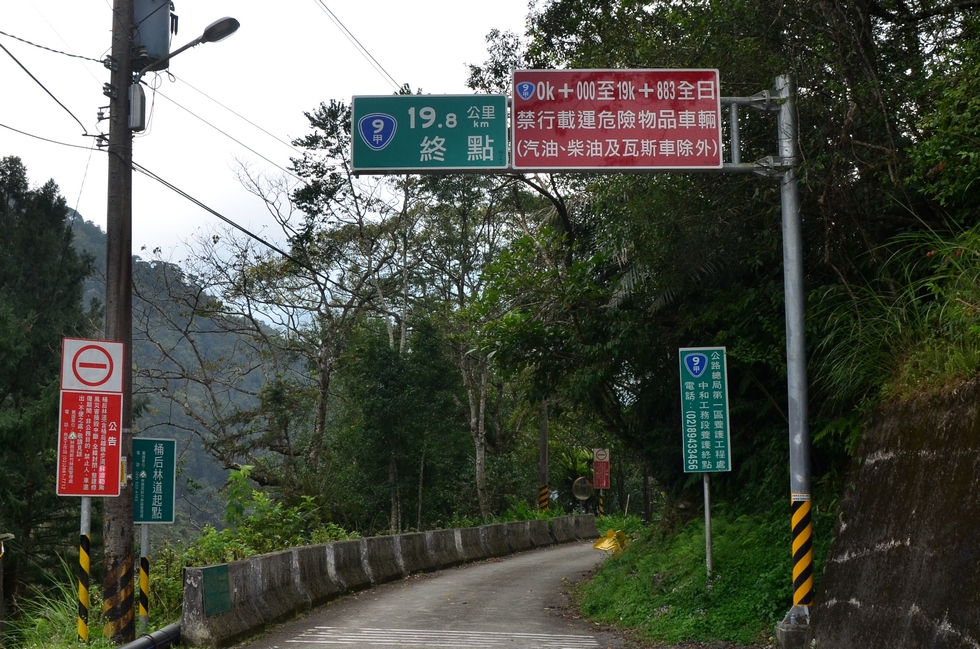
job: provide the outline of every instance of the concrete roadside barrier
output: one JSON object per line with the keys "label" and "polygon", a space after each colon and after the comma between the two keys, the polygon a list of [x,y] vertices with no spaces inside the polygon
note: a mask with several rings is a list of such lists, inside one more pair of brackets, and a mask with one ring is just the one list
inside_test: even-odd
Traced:
{"label": "concrete roadside barrier", "polygon": [[364,552],[362,556],[366,571],[370,574],[372,584],[379,584],[401,578],[406,574],[401,562],[401,558],[398,551],[397,542],[395,536],[385,536],[383,537],[369,537],[362,540],[364,544]]}
{"label": "concrete roadside barrier", "polygon": [[507,531],[504,523],[485,525],[480,528],[484,545],[490,557],[499,557],[509,554],[511,550],[507,542]]}
{"label": "concrete roadside barrier", "polygon": [[454,530],[465,561],[468,562],[486,559],[492,556],[483,539],[484,535],[481,527],[474,527],[472,528],[462,528]]}
{"label": "concrete roadside barrier", "polygon": [[553,518],[548,521],[551,535],[557,543],[565,543],[577,540],[575,528],[574,517],[570,516],[562,516]]}
{"label": "concrete roadside barrier", "polygon": [[371,576],[365,569],[362,557],[362,539],[335,542],[328,544],[328,573],[329,577],[340,584],[346,592],[352,592],[371,586]]}
{"label": "concrete roadside barrier", "polygon": [[181,625],[181,642],[187,646],[214,647],[227,646],[253,634],[263,626],[263,617],[253,593],[250,565],[246,560],[231,563],[200,567],[189,567],[184,569],[183,603]]}
{"label": "concrete roadside barrier", "polygon": [[519,552],[529,550],[533,548],[531,537],[529,531],[529,521],[517,521],[503,524],[505,531],[507,543],[512,552]]}
{"label": "concrete roadside barrier", "polygon": [[257,602],[262,620],[266,623],[281,622],[310,607],[310,599],[303,596],[299,589],[293,575],[292,551],[281,552],[258,555],[246,560],[251,581],[252,598]]}
{"label": "concrete roadside barrier", "polygon": [[581,540],[594,539],[599,538],[599,533],[597,529],[595,516],[591,514],[579,515],[574,517],[575,530],[577,538]]}
{"label": "concrete roadside barrier", "polygon": [[437,566],[429,552],[425,533],[406,533],[394,537],[399,555],[401,559],[401,565],[405,575],[434,570]]}
{"label": "concrete roadside barrier", "polygon": [[433,569],[442,569],[462,564],[466,559],[457,530],[447,529],[424,532],[428,551],[433,563]]}
{"label": "concrete roadside barrier", "polygon": [[492,524],[479,527],[357,539],[292,549],[225,564],[185,568],[183,613],[180,630],[182,643],[188,646],[215,648],[228,646],[260,631],[267,625],[284,620],[341,595],[416,573],[509,554],[559,542],[598,538],[595,516],[587,515],[543,520]]}
{"label": "concrete roadside barrier", "polygon": [[546,519],[528,521],[528,532],[531,543],[535,547],[542,547],[554,544],[555,540],[550,533],[548,521]]}
{"label": "concrete roadside barrier", "polygon": [[299,589],[310,602],[312,606],[318,606],[345,593],[345,587],[336,577],[336,571],[330,569],[330,556],[331,544],[322,544],[291,549],[294,578]]}

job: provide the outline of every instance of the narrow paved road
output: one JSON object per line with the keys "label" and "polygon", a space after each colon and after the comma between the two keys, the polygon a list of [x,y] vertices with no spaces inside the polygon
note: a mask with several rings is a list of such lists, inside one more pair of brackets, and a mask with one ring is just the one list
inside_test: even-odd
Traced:
{"label": "narrow paved road", "polygon": [[343,649],[347,647],[469,649],[602,649],[621,646],[616,638],[577,618],[565,593],[570,585],[583,580],[607,554],[592,548],[591,541],[550,547],[425,575],[415,576],[335,601],[256,640],[238,646],[242,649]]}

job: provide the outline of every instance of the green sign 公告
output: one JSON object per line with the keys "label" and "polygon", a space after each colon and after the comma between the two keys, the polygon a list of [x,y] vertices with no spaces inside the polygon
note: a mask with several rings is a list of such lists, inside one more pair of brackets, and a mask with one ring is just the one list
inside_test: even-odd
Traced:
{"label": "green sign \u516c\u544a", "polygon": [[731,471],[731,448],[729,422],[726,354],[724,347],[705,347],[701,348],[680,348],[679,353],[684,464],[685,473],[699,473]]}

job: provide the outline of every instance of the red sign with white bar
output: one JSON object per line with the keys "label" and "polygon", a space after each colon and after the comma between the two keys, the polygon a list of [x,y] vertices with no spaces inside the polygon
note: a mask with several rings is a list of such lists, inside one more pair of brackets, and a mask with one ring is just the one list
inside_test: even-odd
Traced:
{"label": "red sign with white bar", "polygon": [[60,496],[120,496],[120,487],[122,401],[122,393],[102,393],[83,391],[61,390],[58,442],[58,460],[56,493]]}
{"label": "red sign with white bar", "polygon": [[648,69],[644,70],[527,70],[514,72],[512,127],[513,165],[515,169],[602,171],[618,169],[640,170],[701,169],[722,167],[721,111],[719,71],[710,69]]}

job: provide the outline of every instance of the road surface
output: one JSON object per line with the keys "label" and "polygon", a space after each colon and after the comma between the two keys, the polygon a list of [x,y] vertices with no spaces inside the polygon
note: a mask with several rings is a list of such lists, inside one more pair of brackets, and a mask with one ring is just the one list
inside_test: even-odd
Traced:
{"label": "road surface", "polygon": [[593,549],[591,542],[579,542],[545,548],[398,581],[339,599],[238,647],[242,649],[341,649],[357,647],[376,649],[394,648],[479,649],[602,649],[621,646],[618,638],[577,617],[566,596],[569,585],[584,580],[607,553]]}

